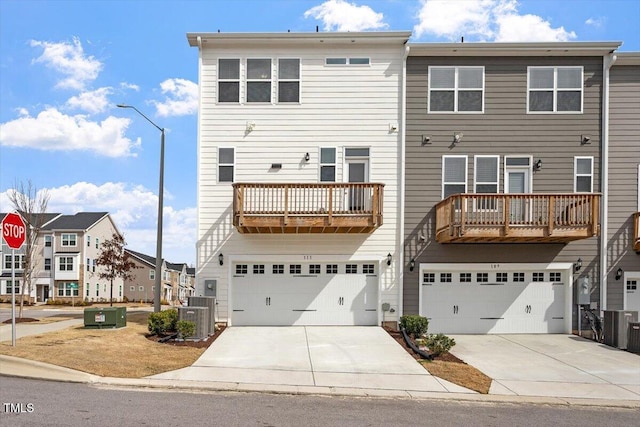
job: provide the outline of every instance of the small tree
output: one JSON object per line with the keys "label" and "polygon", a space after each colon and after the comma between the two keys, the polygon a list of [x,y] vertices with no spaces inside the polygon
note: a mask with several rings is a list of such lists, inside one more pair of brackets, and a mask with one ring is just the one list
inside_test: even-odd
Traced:
{"label": "small tree", "polygon": [[134,262],[129,259],[129,255],[125,252],[124,247],[126,243],[123,236],[114,232],[111,239],[106,240],[102,242],[100,253],[96,261],[96,265],[104,267],[99,273],[99,279],[108,279],[110,282],[110,306],[113,306],[113,283],[114,279],[119,278],[126,280],[132,279],[131,270],[138,268]]}
{"label": "small tree", "polygon": [[31,296],[33,285],[33,276],[37,271],[38,266],[36,261],[41,258],[37,256],[37,240],[40,232],[45,222],[45,215],[50,196],[47,190],[39,190],[29,181],[26,183],[16,181],[13,189],[9,190],[8,197],[13,207],[22,217],[26,223],[25,240],[23,248],[24,261],[22,267],[23,272],[20,296],[19,318],[23,318],[23,307],[25,294]]}

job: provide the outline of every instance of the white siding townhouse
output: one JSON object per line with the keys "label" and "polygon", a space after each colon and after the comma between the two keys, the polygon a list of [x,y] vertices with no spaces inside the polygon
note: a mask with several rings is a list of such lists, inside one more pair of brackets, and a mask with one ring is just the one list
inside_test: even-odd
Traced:
{"label": "white siding townhouse", "polygon": [[198,192],[197,295],[216,295],[219,309],[219,321],[234,325],[376,325],[384,321],[396,322],[402,309],[401,277],[402,193],[400,186],[402,147],[403,76],[409,32],[348,33],[187,33],[189,44],[199,50]]}

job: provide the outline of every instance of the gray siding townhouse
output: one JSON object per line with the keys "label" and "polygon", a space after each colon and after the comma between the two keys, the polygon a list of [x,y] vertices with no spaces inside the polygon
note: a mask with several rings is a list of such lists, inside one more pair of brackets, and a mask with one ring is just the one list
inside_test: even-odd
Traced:
{"label": "gray siding townhouse", "polygon": [[609,100],[608,191],[607,220],[607,245],[605,263],[605,277],[608,283],[605,307],[612,310],[619,309],[640,311],[640,52],[616,54],[617,58],[611,69]]}
{"label": "gray siding townhouse", "polygon": [[602,309],[603,300],[599,266],[602,189],[602,149],[607,135],[603,131],[603,111],[612,54],[620,43],[495,43],[411,44],[407,61],[404,213],[403,314],[419,313],[430,318],[431,332],[458,333],[570,333],[577,319],[576,292],[582,289],[591,308]]}
{"label": "gray siding townhouse", "polygon": [[[130,301],[137,301],[152,302],[154,297],[155,283],[155,257],[134,251],[130,249],[124,249],[136,266],[136,268],[131,271],[132,277],[124,282],[124,296]],[[162,282],[161,299],[170,303],[174,292],[171,281],[171,264],[163,260],[161,268]]]}

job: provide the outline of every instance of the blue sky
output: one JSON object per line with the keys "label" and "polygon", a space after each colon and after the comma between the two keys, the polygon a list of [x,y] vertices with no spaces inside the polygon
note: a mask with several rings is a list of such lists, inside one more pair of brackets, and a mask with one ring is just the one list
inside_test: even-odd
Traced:
{"label": "blue sky", "polygon": [[5,194],[18,182],[29,181],[50,194],[49,211],[70,214],[80,211],[110,211],[132,250],[154,255],[160,132],[132,110],[117,109],[118,102],[135,106],[166,131],[164,222],[164,257],[172,262],[195,263],[196,219],[196,167],[197,49],[188,47],[186,32],[287,32],[332,31],[413,30],[412,42],[457,41],[464,35],[466,41],[623,41],[620,51],[640,51],[640,2],[633,0],[448,0],[299,0],[71,1],[0,0],[0,211],[12,210]]}

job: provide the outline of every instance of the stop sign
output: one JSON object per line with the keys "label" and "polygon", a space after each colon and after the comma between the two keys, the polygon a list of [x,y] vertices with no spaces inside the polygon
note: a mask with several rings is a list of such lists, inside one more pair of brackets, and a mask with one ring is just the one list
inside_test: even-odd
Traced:
{"label": "stop sign", "polygon": [[24,243],[26,235],[26,226],[21,216],[15,213],[8,213],[2,221],[2,235],[9,248],[14,249],[19,249]]}

